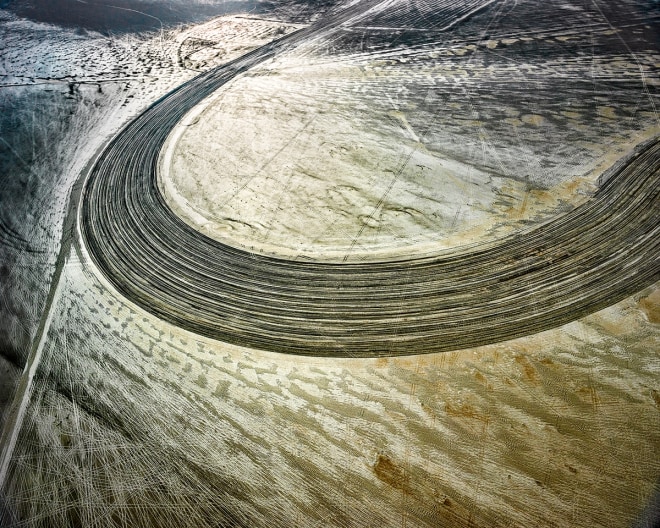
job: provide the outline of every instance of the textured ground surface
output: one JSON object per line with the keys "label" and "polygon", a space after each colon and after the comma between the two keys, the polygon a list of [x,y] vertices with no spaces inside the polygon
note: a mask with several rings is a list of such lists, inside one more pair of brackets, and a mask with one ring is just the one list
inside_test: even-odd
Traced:
{"label": "textured ground surface", "polygon": [[[533,26],[527,15],[533,6],[524,4],[510,11],[493,6],[465,21],[454,31],[440,31],[452,16],[437,13],[422,20],[410,11],[378,27],[359,21],[344,26],[325,39],[297,49],[256,68],[221,89],[201,114],[198,109],[174,134],[163,168],[163,187],[169,204],[192,225],[226,243],[281,255],[340,260],[403,256],[487,240],[545,220],[584,201],[594,190],[594,181],[606,167],[636,143],[658,133],[657,119],[647,90],[658,83],[654,75],[640,80],[639,69],[654,71],[658,56],[654,53],[629,54],[603,16],[584,9],[581,20],[590,29],[579,32],[574,19],[581,13],[550,4],[535,12]],[[400,25],[416,28],[407,33]]]}
{"label": "textured ground surface", "polygon": [[[75,243],[65,257],[55,296],[46,302],[71,186],[97,148],[129,118],[171,88],[227,56],[312,20],[312,13],[291,2],[276,7],[282,22],[245,23],[234,17],[209,25],[134,36],[111,37],[19,21],[3,13],[0,57],[4,68],[1,156],[8,177],[0,190],[2,293],[0,392],[3,414],[25,402],[25,414],[1,484],[0,526],[151,526],[393,526],[630,526],[648,500],[660,475],[660,291],[655,284],[593,315],[536,335],[469,350],[398,358],[362,359],[300,358],[248,349],[202,338],[159,320],[118,295]],[[409,214],[388,218],[388,229],[365,226],[363,244],[402,254],[401,236],[442,246],[487,239],[571,209],[594,194],[599,173],[657,127],[656,106],[658,13],[653,4],[627,2],[614,12],[606,2],[534,3],[498,1],[468,19],[437,3],[389,4],[389,8],[349,28],[236,80],[178,144],[184,147],[205,129],[198,162],[181,149],[172,180],[175,191],[210,222],[208,232],[244,246],[249,236],[265,250],[289,253],[288,239],[311,241],[286,223],[292,209],[318,195],[349,234],[319,240],[319,260],[343,253],[366,211],[383,197],[378,162],[391,168],[403,155],[424,156],[432,176],[405,167],[382,211],[406,207],[412,185],[421,192],[415,210],[439,213],[433,221]],[[257,158],[284,144],[292,166],[286,169],[285,157],[273,157],[271,182],[254,178],[242,197],[255,207],[220,209],[210,193],[226,193],[258,170]],[[49,318],[32,384],[26,393],[14,393],[45,307]],[[313,152],[320,167],[331,170],[356,190],[328,201],[328,170],[314,172]],[[232,167],[205,181],[200,175],[218,155]],[[188,169],[208,193],[192,193],[176,170]],[[236,223],[221,233],[215,229],[228,216],[254,224],[252,231]],[[309,215],[310,232],[334,233],[314,215]],[[373,185],[356,177],[352,160],[370,174]],[[317,143],[327,135],[337,148],[337,157]],[[437,183],[441,192],[437,208],[428,202]],[[358,137],[369,153],[358,156]]]}

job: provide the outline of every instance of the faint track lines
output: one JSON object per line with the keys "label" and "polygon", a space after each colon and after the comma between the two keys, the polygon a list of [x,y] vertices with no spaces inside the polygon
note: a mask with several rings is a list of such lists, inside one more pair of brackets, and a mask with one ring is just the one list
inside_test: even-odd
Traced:
{"label": "faint track lines", "polygon": [[83,238],[98,268],[122,294],[158,317],[199,334],[240,345],[286,353],[325,356],[379,356],[446,351],[497,342],[555,327],[617,302],[658,279],[658,195],[660,191],[660,143],[658,137],[615,166],[593,198],[577,208],[538,227],[499,240],[429,257],[395,261],[330,263],[294,261],[268,257],[223,245],[190,228],[167,207],[156,182],[159,151],[173,126],[197,103],[242,72],[328,29],[360,15],[370,4],[347,10],[326,21],[290,35],[191,80],[154,104],[115,138],[91,172],[82,202],[81,225]]}

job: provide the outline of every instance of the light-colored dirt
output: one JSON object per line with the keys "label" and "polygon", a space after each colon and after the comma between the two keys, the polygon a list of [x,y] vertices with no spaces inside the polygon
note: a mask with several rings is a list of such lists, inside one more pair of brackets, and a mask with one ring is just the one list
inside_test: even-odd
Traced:
{"label": "light-colored dirt", "polygon": [[[52,326],[0,502],[19,513],[22,527],[125,526],[137,527],[266,526],[627,527],[644,506],[660,474],[659,284],[598,313],[542,334],[486,347],[443,354],[364,360],[290,357],[212,342],[167,324],[129,303],[100,278],[91,262],[73,251],[63,272],[62,295],[53,307]],[[655,112],[586,97],[563,109],[525,108],[504,98],[469,111],[478,98],[464,98],[463,83],[481,67],[441,66],[405,72],[446,72],[446,85],[436,76],[423,97],[446,110],[438,115],[438,133],[422,141],[425,116],[406,106],[405,93],[393,95],[392,83],[402,85],[401,63],[383,53],[379,63],[367,58],[325,69],[317,57],[302,68],[299,57],[272,65],[229,86],[177,146],[204,137],[203,148],[177,150],[168,182],[171,202],[188,222],[240,246],[249,238],[261,249],[286,254],[306,248],[312,257],[335,258],[364,226],[355,255],[406,253],[401,236],[412,236],[417,250],[428,241],[433,246],[460,244],[519,228],[523,221],[537,222],[591,195],[597,175],[654,129]],[[51,152],[62,178],[45,178],[54,167],[42,160],[33,165],[43,216],[21,216],[37,248],[48,248],[43,272],[35,272],[35,254],[21,253],[2,287],[2,302],[9,306],[12,295],[26,302],[25,316],[12,319],[31,328],[41,315],[36,293],[46,288],[70,186],[91,153],[129,117],[212,60],[200,48],[179,64],[182,45],[216,27],[221,35],[223,20],[204,29],[186,28],[153,40],[92,36],[78,44],[49,27],[20,27],[40,43],[1,40],[6,83],[32,83],[39,56],[51,68],[48,89],[68,91],[68,74],[88,79],[90,64],[105,71],[93,74],[107,98],[99,98],[96,84],[75,85],[83,103],[69,133]],[[447,46],[430,58],[468,58],[475,53],[501,53],[509,46],[542,41],[524,34],[518,39],[494,36],[486,42]],[[259,161],[285,146],[292,163],[276,155],[268,166],[270,179],[260,175],[233,201],[230,213],[254,227],[226,223],[218,206],[261,168]],[[634,79],[637,66],[625,58],[595,65]],[[18,370],[0,360],[1,399]],[[525,69],[515,63],[499,77],[511,85]],[[583,135],[562,151],[554,140],[566,133]],[[400,161],[404,168],[379,209],[375,207],[391,182]],[[366,92],[347,95],[350,78],[367,84]],[[580,34],[556,36],[562,44],[579,41]],[[264,24],[254,21],[254,34],[263,36]],[[370,106],[379,117],[370,122],[366,106]],[[645,69],[654,62],[638,53]],[[102,50],[118,46],[109,59]],[[444,88],[456,85],[455,97]]]}
{"label": "light-colored dirt", "polygon": [[[566,105],[544,109],[543,115],[527,111],[528,100],[506,95],[496,82],[501,77],[526,78],[507,61],[483,68],[493,43],[459,50],[471,53],[459,61],[447,51],[394,48],[385,59],[378,53],[326,56],[305,47],[261,66],[230,83],[196,110],[173,131],[161,162],[161,188],[170,207],[194,228],[227,244],[285,257],[328,260],[381,259],[418,255],[492,239],[544,221],[583,202],[594,192],[596,178],[634,145],[659,133],[656,119],[612,120],[615,108],[600,103],[581,105],[582,113],[566,110]],[[590,64],[561,65],[549,58],[540,68],[545,89],[565,90],[564,82],[545,72],[563,69],[578,77]],[[601,75],[610,79],[638,69],[636,64],[622,61],[604,63]],[[480,99],[470,93],[495,83],[493,97]],[[533,52],[539,44],[508,39],[503,45],[525,47]],[[578,142],[565,141],[578,130]],[[553,46],[551,38],[540,38],[545,45]],[[630,110],[622,106],[621,116]]]}
{"label": "light-colored dirt", "polygon": [[472,350],[395,359],[349,360],[290,357],[224,345],[166,325],[107,290],[74,256],[66,270],[67,297],[60,300],[29,413],[14,455],[8,498],[17,501],[30,497],[32,516],[59,526],[74,514],[88,519],[113,518],[134,526],[197,526],[235,514],[250,526],[378,525],[383,526],[628,526],[650,493],[660,468],[656,455],[660,443],[657,376],[660,327],[648,321],[648,306],[657,298],[658,285],[595,315],[536,336]]}

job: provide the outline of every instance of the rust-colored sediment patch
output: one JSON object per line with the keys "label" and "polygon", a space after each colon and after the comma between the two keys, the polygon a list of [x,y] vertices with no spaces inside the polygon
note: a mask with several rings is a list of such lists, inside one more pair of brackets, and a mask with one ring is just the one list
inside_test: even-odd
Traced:
{"label": "rust-colored sediment patch", "polygon": [[520,365],[525,379],[529,382],[533,384],[538,384],[540,380],[538,373],[534,367],[531,363],[526,357],[518,354],[515,358],[516,363]]}
{"label": "rust-colored sediment patch", "polygon": [[444,404],[447,415],[455,417],[468,418],[475,419],[485,423],[489,422],[488,421],[488,416],[478,411],[475,407],[471,405],[466,403],[459,405],[453,405],[448,402]]}
{"label": "rust-colored sediment patch", "polygon": [[373,468],[374,472],[378,479],[395,489],[403,492],[406,496],[406,500],[411,501],[415,504],[411,518],[420,521],[422,526],[440,526],[457,528],[490,526],[487,521],[470,508],[466,507],[467,499],[454,496],[450,497],[443,491],[437,476],[432,476],[418,468],[405,469],[397,462],[385,454],[379,454]]}
{"label": "rust-colored sediment patch", "polygon": [[410,479],[405,470],[387,456],[380,453],[373,468],[375,474],[378,479],[396,489],[400,489],[406,493],[410,493]]}

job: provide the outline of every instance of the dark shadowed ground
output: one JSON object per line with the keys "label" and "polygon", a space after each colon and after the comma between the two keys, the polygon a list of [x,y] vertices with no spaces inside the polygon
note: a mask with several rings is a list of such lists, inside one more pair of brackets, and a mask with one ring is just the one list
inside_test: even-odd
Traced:
{"label": "dark shadowed ground", "polygon": [[76,27],[105,32],[127,32],[152,30],[187,22],[196,22],[210,17],[228,13],[248,11],[256,8],[257,3],[252,0],[239,1],[189,2],[173,2],[130,0],[113,0],[111,4],[101,0],[91,0],[84,2],[73,0],[7,0],[1,6],[18,15],[35,21],[55,24],[70,27]]}
{"label": "dark shadowed ground", "polygon": [[305,2],[301,0],[274,1],[242,0],[194,0],[190,1],[176,0],[114,0],[110,1],[98,0],[5,0],[0,2],[0,6],[18,15],[35,21],[104,32],[122,33],[155,30],[183,23],[199,22],[214,16],[244,12],[253,14],[272,15],[297,22],[303,22],[314,16],[319,16],[337,3],[326,0],[318,2]]}

